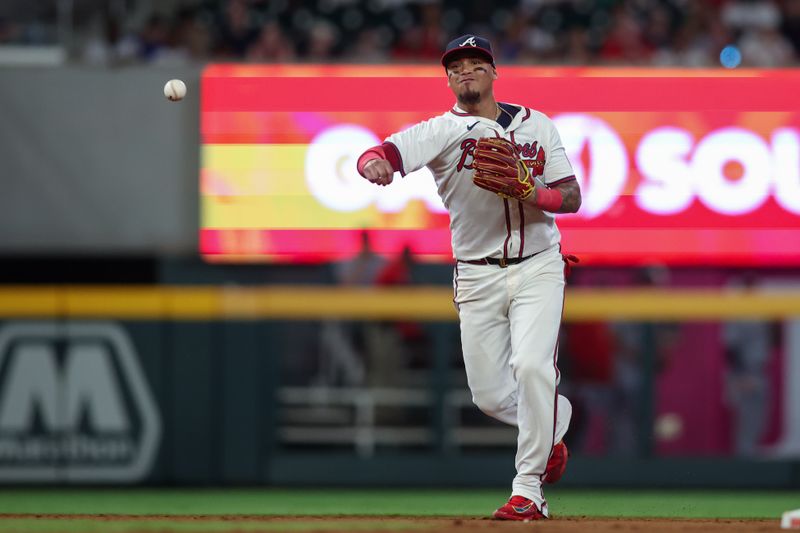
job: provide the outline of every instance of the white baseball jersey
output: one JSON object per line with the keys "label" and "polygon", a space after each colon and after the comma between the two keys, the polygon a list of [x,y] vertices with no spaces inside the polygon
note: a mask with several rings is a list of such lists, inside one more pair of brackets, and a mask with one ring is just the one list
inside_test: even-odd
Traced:
{"label": "white baseball jersey", "polygon": [[[388,137],[385,141],[394,145],[399,152],[402,176],[426,166],[433,172],[439,194],[449,212],[452,246],[455,258],[461,260],[475,260],[487,257],[504,258],[525,257],[549,248],[561,240],[553,214],[516,200],[509,200],[473,185],[473,153],[477,140],[482,137],[503,137],[515,143],[520,156],[529,167],[534,178],[551,186],[575,178],[554,123],[543,113],[520,106],[500,103],[501,115],[498,121],[468,114],[456,106],[452,110]],[[507,122],[505,128],[498,122]]]}

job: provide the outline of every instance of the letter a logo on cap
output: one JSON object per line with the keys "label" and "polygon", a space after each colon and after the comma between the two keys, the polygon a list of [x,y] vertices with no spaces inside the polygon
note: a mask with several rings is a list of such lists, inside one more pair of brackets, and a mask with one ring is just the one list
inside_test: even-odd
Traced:
{"label": "letter a logo on cap", "polygon": [[463,42],[458,45],[460,47],[468,45],[476,48],[477,44],[475,41],[475,37],[471,36]]}

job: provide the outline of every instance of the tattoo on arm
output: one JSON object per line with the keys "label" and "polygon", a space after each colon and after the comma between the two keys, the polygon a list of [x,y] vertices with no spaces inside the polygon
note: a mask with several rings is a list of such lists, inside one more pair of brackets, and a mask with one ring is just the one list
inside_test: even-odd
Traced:
{"label": "tattoo on arm", "polygon": [[581,195],[580,188],[576,180],[572,180],[556,186],[556,188],[561,192],[563,201],[561,207],[558,211],[560,213],[576,213],[579,209],[581,205]]}

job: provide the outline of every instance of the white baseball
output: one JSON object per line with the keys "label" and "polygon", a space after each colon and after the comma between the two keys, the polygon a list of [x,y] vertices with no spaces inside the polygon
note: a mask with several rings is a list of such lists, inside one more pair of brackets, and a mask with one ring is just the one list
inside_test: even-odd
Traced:
{"label": "white baseball", "polygon": [[169,100],[174,101],[178,101],[183,99],[186,93],[186,86],[184,82],[178,79],[173,79],[168,81],[164,87],[164,94]]}

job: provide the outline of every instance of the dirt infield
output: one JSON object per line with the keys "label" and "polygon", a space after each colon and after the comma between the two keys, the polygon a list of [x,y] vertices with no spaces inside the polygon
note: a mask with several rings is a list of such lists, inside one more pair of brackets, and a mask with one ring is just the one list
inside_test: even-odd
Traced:
{"label": "dirt infield", "polygon": [[243,532],[271,532],[287,530],[306,532],[345,532],[356,531],[360,533],[410,532],[419,533],[486,533],[535,530],[550,532],[678,532],[742,532],[775,531],[779,529],[779,520],[681,519],[632,519],[563,517],[532,523],[505,522],[482,518],[426,518],[355,516],[330,517],[308,516],[218,515],[84,515],[46,514],[1,514],[0,519],[0,530],[5,530],[2,523],[13,520],[18,528],[20,519],[37,526],[49,525],[45,531],[75,531],[80,529],[80,523],[103,521],[125,523],[125,531],[147,530],[152,531],[153,522],[158,522],[159,531],[172,531],[170,524],[175,524],[174,530],[186,531]]}

